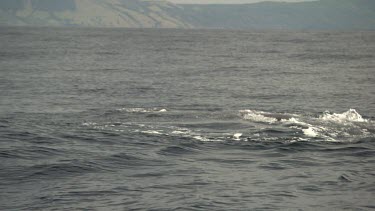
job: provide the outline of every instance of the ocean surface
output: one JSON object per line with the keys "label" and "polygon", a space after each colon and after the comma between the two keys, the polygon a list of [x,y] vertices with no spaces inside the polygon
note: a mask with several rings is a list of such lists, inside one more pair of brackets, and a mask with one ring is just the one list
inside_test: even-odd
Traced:
{"label": "ocean surface", "polygon": [[152,29],[105,29],[0,27],[0,210],[226,210],[374,210],[375,205],[375,32],[357,32],[251,31]]}

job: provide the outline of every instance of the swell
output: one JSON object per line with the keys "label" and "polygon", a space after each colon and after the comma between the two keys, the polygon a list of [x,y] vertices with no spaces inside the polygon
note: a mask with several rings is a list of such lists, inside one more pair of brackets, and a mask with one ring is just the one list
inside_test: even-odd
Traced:
{"label": "swell", "polygon": [[10,166],[4,169],[5,171],[0,174],[2,181],[10,182],[14,183],[27,182],[38,180],[49,179],[56,179],[75,176],[80,175],[87,173],[97,172],[101,170],[96,164],[91,162],[77,161],[72,161],[68,162],[61,162],[51,163],[39,164],[28,166]]}
{"label": "swell", "polygon": [[29,146],[25,147],[14,147],[11,149],[1,149],[0,152],[0,158],[14,158],[30,160],[36,159],[49,158],[52,156],[62,155],[63,151],[56,149],[48,147],[40,146]]}
{"label": "swell", "polygon": [[347,142],[360,141],[367,138],[374,138],[375,136],[374,132],[375,126],[373,121],[363,118],[355,109],[349,109],[348,111],[341,113],[333,113],[326,111],[316,117],[312,116],[306,116],[295,114],[289,114],[285,113],[283,114],[252,110],[241,110],[240,114],[244,120],[250,121],[261,125],[267,129],[264,130],[272,133],[279,132],[290,129],[295,130],[294,134],[302,140],[317,140],[339,142]]}
{"label": "swell", "polygon": [[186,139],[207,142],[246,141],[286,142],[307,141],[342,142],[344,143],[357,142],[375,138],[375,123],[371,120],[362,117],[356,110],[352,109],[342,113],[335,113],[327,111],[314,115],[268,112],[256,110],[248,110],[232,111],[223,109],[212,111],[194,111],[176,110],[164,108],[154,108],[122,108],[117,111],[124,112],[117,121],[107,122],[84,122],[82,126],[95,129],[107,133],[114,132],[114,135],[136,134],[141,135],[146,138],[158,137],[162,137],[168,140],[173,139],[182,140]]}

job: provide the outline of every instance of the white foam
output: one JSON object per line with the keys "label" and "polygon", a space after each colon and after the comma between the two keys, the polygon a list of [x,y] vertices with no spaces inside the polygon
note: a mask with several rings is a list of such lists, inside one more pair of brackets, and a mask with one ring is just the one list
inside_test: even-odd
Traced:
{"label": "white foam", "polygon": [[187,134],[190,132],[186,131],[179,131],[175,130],[177,131],[172,131],[172,134]]}
{"label": "white foam", "polygon": [[[270,125],[268,126],[264,125],[265,129],[272,128],[277,124],[277,127],[282,126],[297,130],[295,134],[302,134],[301,140],[314,138],[323,139],[324,141],[339,142],[355,140],[362,137],[373,136],[366,128],[373,127],[372,121],[365,119],[354,109],[349,109],[348,111],[341,113],[334,113],[326,112],[317,118],[309,116],[305,116],[294,114],[289,114],[271,113],[262,111],[250,110],[243,110],[239,111],[243,119],[249,120],[254,122],[267,123]],[[262,138],[267,141],[267,138],[279,138],[270,136],[272,137]],[[233,140],[237,140],[240,138],[235,136]]]}
{"label": "white foam", "polygon": [[194,139],[195,139],[199,141],[206,142],[221,142],[224,140],[213,139],[209,139],[205,137],[198,135],[196,136],[191,137]]}
{"label": "white foam", "polygon": [[288,123],[290,123],[303,126],[309,126],[311,125],[307,123],[302,121],[303,120],[298,119],[294,117],[289,118],[291,119],[285,119],[281,120],[281,122]]}
{"label": "white foam", "polygon": [[240,140],[240,138],[242,135],[242,133],[236,133],[233,135],[235,141],[236,140]]}
{"label": "white foam", "polygon": [[319,136],[319,134],[317,130],[315,130],[317,129],[313,127],[309,127],[306,129],[302,129],[303,132],[306,136],[311,137],[315,137]]}
{"label": "white foam", "polygon": [[124,111],[130,113],[150,113],[154,112],[152,113],[159,112],[167,112],[167,109],[163,108],[162,109],[158,108],[123,108],[119,109],[116,110],[120,111]]}
{"label": "white foam", "polygon": [[85,122],[81,124],[83,125],[81,126],[94,126],[98,124],[94,122]]}
{"label": "white foam", "polygon": [[265,112],[260,111],[248,110],[240,110],[240,114],[242,114],[243,118],[247,120],[250,120],[255,122],[259,122],[270,123],[270,124],[276,122],[277,120],[276,118],[264,116]]}
{"label": "white foam", "polygon": [[153,134],[162,135],[162,133],[158,131],[154,130],[147,130],[145,131],[141,131],[141,133],[149,134]]}
{"label": "white foam", "polygon": [[367,122],[369,121],[365,119],[354,109],[349,109],[349,110],[340,114],[336,114],[336,113],[331,114],[328,112],[326,112],[322,115],[319,118],[323,120],[336,122],[340,123],[347,122]]}
{"label": "white foam", "polygon": [[[107,122],[101,123],[85,122],[81,125],[100,130],[108,130],[120,132],[128,132],[139,133],[176,138],[180,137],[183,138],[193,139],[204,142],[217,142],[229,140],[236,141],[250,141],[254,140],[275,141],[280,140],[280,136],[267,132],[268,129],[281,128],[284,132],[283,128],[289,128],[284,131],[291,134],[296,137],[286,139],[292,141],[304,141],[308,140],[315,141],[319,140],[337,142],[346,142],[356,140],[365,137],[374,137],[374,121],[364,119],[354,108],[339,114],[325,112],[319,117],[308,115],[302,115],[283,113],[274,113],[252,110],[244,110],[238,111],[243,119],[252,121],[257,123],[254,128],[250,128],[249,134],[244,132],[246,136],[234,130],[225,131],[226,133],[215,131],[214,132],[196,129],[192,130],[185,128],[174,126],[170,126],[155,124],[132,122],[120,123],[122,122]],[[153,108],[123,108],[122,111],[136,113],[163,112],[167,112],[167,109]]]}

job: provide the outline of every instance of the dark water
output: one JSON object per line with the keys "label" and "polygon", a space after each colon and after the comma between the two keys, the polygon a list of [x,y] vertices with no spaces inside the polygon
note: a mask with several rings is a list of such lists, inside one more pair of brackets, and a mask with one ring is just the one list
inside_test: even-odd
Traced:
{"label": "dark water", "polygon": [[80,29],[30,28],[0,28],[0,210],[299,210],[372,210],[375,206],[375,32],[320,32],[185,30]]}

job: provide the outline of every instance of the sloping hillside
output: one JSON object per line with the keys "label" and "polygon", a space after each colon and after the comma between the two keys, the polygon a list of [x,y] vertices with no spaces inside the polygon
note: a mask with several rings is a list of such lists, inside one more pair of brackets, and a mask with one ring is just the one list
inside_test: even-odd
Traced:
{"label": "sloping hillside", "polygon": [[78,26],[117,27],[152,28],[156,27],[161,28],[188,28],[193,27],[188,23],[176,15],[172,15],[165,12],[167,10],[173,10],[177,14],[180,9],[177,5],[164,1],[119,0],[0,0],[0,24],[5,25],[46,25],[59,26],[63,25]]}
{"label": "sloping hillside", "polygon": [[328,29],[351,30],[375,30],[375,0],[325,0],[295,3],[265,2],[252,4],[236,5],[178,5],[162,0],[0,0],[0,25],[30,25],[53,26],[78,26],[111,27],[152,28],[220,28],[243,29]]}
{"label": "sloping hillside", "polygon": [[246,29],[345,29],[375,29],[375,0],[321,0],[319,1],[293,3],[287,3],[265,2],[253,4],[237,5],[182,5],[185,10],[190,11],[190,17],[189,22],[198,27],[207,28],[223,28]]}

